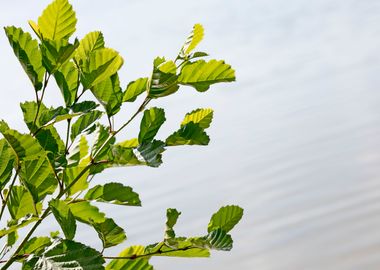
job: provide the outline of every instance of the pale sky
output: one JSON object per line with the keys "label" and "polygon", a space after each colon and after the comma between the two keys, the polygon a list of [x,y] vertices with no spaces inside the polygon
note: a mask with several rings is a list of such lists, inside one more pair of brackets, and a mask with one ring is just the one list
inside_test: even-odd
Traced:
{"label": "pale sky", "polygon": [[[159,169],[141,168],[110,170],[95,182],[120,181],[135,188],[141,195],[143,208],[106,208],[124,227],[129,238],[125,245],[150,243],[160,241],[163,234],[166,207],[176,207],[183,213],[176,227],[178,234],[189,236],[204,234],[211,214],[224,204],[238,204],[245,208],[245,217],[232,233],[235,249],[231,252],[214,252],[211,259],[194,260],[163,258],[152,260],[157,269],[257,269],[264,270],[325,269],[337,270],[356,269],[377,270],[380,265],[380,172],[380,91],[380,0],[239,0],[235,1],[213,0],[174,1],[120,0],[73,0],[73,5],[78,17],[77,34],[79,38],[94,30],[102,30],[107,45],[119,51],[126,61],[120,75],[124,87],[131,80],[149,75],[155,56],[174,57],[194,24],[203,23],[207,34],[199,49],[208,52],[213,58],[227,60],[236,70],[237,82],[215,86],[203,95],[190,88],[184,88],[174,96],[155,101],[152,105],[165,108],[168,120],[158,135],[164,138],[177,128],[185,113],[199,107],[215,108],[215,118],[209,133],[212,141],[209,147],[186,147],[168,151],[164,154],[164,163]],[[2,97],[0,101],[0,116],[16,128],[25,129],[18,103],[35,98],[32,87],[12,51],[3,33],[0,37],[0,71]],[[36,19],[49,1],[0,1],[0,22],[1,26],[14,25],[28,29],[27,19]],[[46,104],[60,104],[60,94],[52,83],[47,94]],[[95,234],[83,225],[85,232],[76,238],[99,247]],[[124,137],[136,136],[138,129],[129,129]],[[126,106],[123,112],[127,118],[134,109]],[[113,255],[122,250],[121,246],[108,252]],[[48,225],[39,231],[46,231]]]}

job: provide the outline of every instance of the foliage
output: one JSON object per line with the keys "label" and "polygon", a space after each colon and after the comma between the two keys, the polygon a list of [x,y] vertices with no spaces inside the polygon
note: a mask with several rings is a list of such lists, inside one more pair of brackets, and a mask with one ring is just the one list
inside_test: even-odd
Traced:
{"label": "foliage", "polygon": [[[177,209],[168,208],[166,227],[162,242],[144,246],[125,246],[118,256],[104,255],[106,249],[124,243],[127,238],[125,231],[113,220],[99,210],[94,202],[118,205],[122,207],[141,206],[139,195],[132,188],[121,183],[113,182],[91,186],[91,179],[106,169],[118,166],[143,166],[158,167],[162,162],[162,154],[169,146],[190,145],[207,145],[210,139],[205,130],[210,127],[213,117],[213,110],[208,108],[198,108],[186,114],[178,130],[165,139],[155,138],[167,119],[163,108],[147,107],[150,101],[173,94],[178,91],[181,85],[188,85],[201,92],[207,91],[215,83],[235,81],[234,70],[222,60],[203,60],[207,53],[194,51],[203,38],[204,32],[202,25],[196,24],[174,61],[158,56],[153,62],[152,74],[132,81],[125,87],[121,86],[118,73],[124,61],[118,52],[105,46],[103,34],[99,31],[93,31],[80,40],[71,38],[76,29],[76,15],[68,0],[54,0],[42,13],[36,22],[28,21],[37,38],[22,29],[12,26],[3,28],[12,48],[31,82],[36,95],[36,100],[22,103],[21,107],[25,123],[30,132],[26,134],[13,129],[4,121],[0,121],[0,170],[1,206],[0,219],[10,218],[4,228],[0,228],[0,239],[5,240],[5,246],[0,252],[1,269],[7,269],[14,263],[21,263],[24,270],[73,269],[154,269],[149,261],[152,256],[209,257],[211,250],[231,250],[232,239],[228,232],[242,219],[243,211],[240,207],[231,205],[223,207],[213,215],[208,226],[207,234],[199,237],[181,237],[176,235],[174,228],[181,213]],[[101,251],[75,241],[78,221],[93,228],[98,235],[103,247]],[[113,119],[125,103],[135,102],[144,93],[145,98],[136,112],[120,128],[115,128]],[[48,107],[42,102],[48,85],[53,77],[62,95],[64,105],[59,107]],[[48,236],[32,237],[36,229],[50,214],[56,221],[55,225],[62,233],[53,232]],[[135,138],[119,140],[115,137],[142,113],[139,131]],[[56,123],[67,123],[66,138],[56,130]],[[27,226],[29,230],[18,240],[18,231]],[[83,100],[84,92],[91,92],[93,100]]]}

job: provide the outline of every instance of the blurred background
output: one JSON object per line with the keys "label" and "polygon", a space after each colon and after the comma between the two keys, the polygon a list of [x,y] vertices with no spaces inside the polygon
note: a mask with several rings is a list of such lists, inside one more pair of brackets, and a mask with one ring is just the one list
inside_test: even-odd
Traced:
{"label": "blurred background", "polygon": [[[237,82],[213,86],[208,92],[201,94],[190,88],[183,88],[174,96],[154,101],[151,105],[165,108],[168,119],[159,134],[162,139],[176,130],[185,113],[199,107],[210,107],[215,109],[213,126],[208,130],[211,140],[209,147],[178,147],[164,153],[164,163],[159,169],[143,168],[114,169],[95,179],[94,184],[110,181],[120,181],[140,192],[143,208],[101,206],[126,229],[128,240],[125,245],[153,243],[162,240],[166,208],[174,207],[183,212],[175,229],[178,235],[204,235],[211,214],[222,205],[238,204],[245,208],[244,218],[232,232],[235,248],[230,252],[214,252],[211,259],[188,259],[154,258],[152,263],[158,269],[242,269],[279,270],[310,269],[339,270],[358,269],[375,270],[380,268],[380,53],[380,0],[251,0],[229,1],[223,0],[163,1],[129,0],[72,0],[78,19],[77,36],[81,38],[92,30],[103,30],[107,46],[117,49],[126,60],[120,75],[124,87],[130,81],[150,74],[154,56],[174,57],[195,23],[202,23],[207,33],[199,49],[210,53],[211,57],[225,60],[236,69]],[[25,130],[18,103],[35,98],[32,87],[8,44],[5,35],[0,34],[0,70],[1,86],[0,115],[15,128]],[[36,19],[50,0],[30,1],[0,1],[0,26],[15,25],[28,29],[27,19]],[[100,243],[91,228],[83,226],[77,239],[100,247]],[[45,104],[61,105],[61,97],[53,82],[48,89]],[[134,112],[135,106],[127,105],[116,121],[120,124]],[[138,122],[119,138],[130,138],[137,135]],[[39,230],[40,235],[56,228],[51,221]],[[122,247],[109,250],[107,254],[117,254]]]}

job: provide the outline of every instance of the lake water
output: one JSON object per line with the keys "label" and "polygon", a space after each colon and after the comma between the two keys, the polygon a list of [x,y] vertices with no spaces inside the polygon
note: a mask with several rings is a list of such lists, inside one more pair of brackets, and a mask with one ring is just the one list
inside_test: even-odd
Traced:
{"label": "lake water", "polygon": [[[173,1],[110,1],[108,9],[103,9],[104,1],[74,1],[79,17],[79,35],[94,29],[104,29],[108,45],[119,50],[127,61],[122,76],[126,76],[125,82],[149,73],[153,57],[157,55],[173,55],[193,23],[200,22],[206,26],[206,37],[201,49],[210,52],[214,58],[223,58],[237,69],[237,82],[218,86],[203,94],[198,94],[190,88],[185,88],[177,95],[151,103],[166,109],[168,121],[158,136],[164,138],[176,129],[185,113],[197,107],[212,107],[215,111],[214,123],[208,132],[212,141],[209,147],[188,147],[169,149],[164,155],[164,163],[159,169],[143,168],[114,169],[93,182],[120,181],[133,187],[141,195],[143,208],[101,206],[125,228],[129,238],[125,245],[144,244],[160,241],[163,235],[166,208],[174,207],[183,212],[175,229],[178,235],[201,235],[205,233],[210,215],[222,205],[239,203],[245,210],[244,218],[233,231],[234,249],[230,252],[214,252],[211,259],[183,259],[161,258],[151,260],[157,269],[249,269],[272,270],[316,269],[333,270],[376,270],[380,268],[380,165],[380,2],[376,0],[303,0]],[[5,38],[0,37],[1,51],[5,61],[0,64],[2,79],[12,92],[0,100],[0,115],[21,127],[20,113],[9,115],[14,103],[34,96],[23,88],[30,86],[26,79],[13,81],[12,76],[22,71],[8,48]],[[32,15],[36,17],[47,1],[38,2],[38,7],[25,5],[25,13],[16,18],[10,15],[22,1],[0,5],[5,11],[0,20],[2,24],[22,23]],[[83,226],[84,232],[77,239],[99,246],[99,242],[91,230]],[[137,123],[120,138],[136,137]],[[57,98],[48,94],[48,101],[58,103]],[[110,249],[106,254],[116,254],[121,248]],[[125,108],[125,114],[130,115],[134,108]],[[42,233],[50,228],[46,226],[38,232]]]}

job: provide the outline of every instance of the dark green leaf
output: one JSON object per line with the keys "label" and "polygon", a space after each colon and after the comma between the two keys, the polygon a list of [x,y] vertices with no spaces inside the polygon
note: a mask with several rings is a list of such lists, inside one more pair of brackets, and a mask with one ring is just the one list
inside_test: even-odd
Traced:
{"label": "dark green leaf", "polygon": [[214,231],[215,230],[219,228],[225,231],[225,232],[229,232],[241,219],[243,215],[243,210],[241,207],[234,205],[230,205],[222,207],[217,211],[217,212],[213,214],[210,221],[208,225],[208,232]]}
{"label": "dark green leaf", "polygon": [[71,59],[76,49],[79,45],[79,42],[76,38],[73,45],[66,40],[55,40],[43,39],[41,46],[40,45],[43,58],[43,63],[46,69],[50,74],[54,74],[58,70],[69,60]]}
{"label": "dark green leaf", "polygon": [[217,229],[212,231],[208,234],[206,238],[209,244],[211,249],[219,250],[228,251],[232,249],[233,241],[230,235],[220,228]]}
{"label": "dark green leaf", "polygon": [[3,189],[10,179],[12,175],[12,172],[14,164],[14,155],[12,150],[9,146],[5,139],[0,139],[0,190],[4,190]]}
{"label": "dark green leaf", "polygon": [[82,270],[104,270],[103,265],[105,262],[102,256],[99,252],[94,249],[77,242],[70,240],[62,240],[55,242],[49,247],[39,256],[35,256],[27,261],[23,266],[23,269],[44,270],[71,270],[75,269]]}
{"label": "dark green leaf", "polygon": [[140,145],[137,149],[137,150],[147,165],[153,167],[157,167],[161,165],[162,163],[162,157],[161,153],[165,151],[165,147],[164,149],[165,144],[164,142],[157,140],[153,140],[152,142],[144,143]]}
{"label": "dark green leaf", "polygon": [[77,95],[77,93],[79,85],[79,73],[77,68],[73,62],[69,61],[68,61],[62,65],[54,74],[55,79],[57,84],[60,89],[65,101],[66,106],[71,106],[74,102]]}
{"label": "dark green leaf", "polygon": [[80,134],[89,130],[90,130],[92,124],[102,116],[102,112],[94,110],[79,117],[73,125],[72,125],[71,129],[71,133],[70,137],[72,141],[73,140]]}
{"label": "dark green leaf", "polygon": [[103,246],[103,248],[107,248],[118,245],[119,244],[125,241],[127,237],[126,236],[124,230],[115,223],[113,219],[107,218],[104,222],[98,223],[93,223],[92,225],[97,232],[102,242]]}
{"label": "dark green leaf", "polygon": [[166,96],[171,94],[177,91],[179,87],[177,83],[176,66],[173,61],[163,62],[161,58],[156,58],[154,62],[154,67],[150,85],[148,96],[150,98],[157,98]]}
{"label": "dark green leaf", "polygon": [[98,106],[99,105],[92,101],[82,101],[84,102],[77,103],[72,106],[71,109],[74,113],[86,113],[91,111],[97,108]]}
{"label": "dark green leaf", "polygon": [[162,124],[166,121],[164,109],[154,107],[144,111],[144,115],[141,122],[140,126],[139,141],[141,143],[145,142],[149,142],[153,140]]}
{"label": "dark green leaf", "polygon": [[45,69],[42,65],[42,58],[41,53],[38,46],[38,42],[32,38],[30,34],[23,31],[21,28],[11,27],[4,28],[9,41],[13,49],[15,54],[18,58],[23,68],[27,74],[32,83],[34,87],[38,92],[42,87],[43,77],[45,73]]}
{"label": "dark green leaf", "polygon": [[169,208],[167,211],[166,215],[167,217],[166,226],[165,237],[164,237],[166,244],[167,242],[170,246],[171,245],[173,244],[171,240],[174,238],[175,238],[175,232],[173,228],[174,226],[177,222],[179,215],[180,217],[181,212],[179,212],[175,209]]}
{"label": "dark green leaf", "polygon": [[224,82],[228,82],[235,81],[235,71],[227,64],[223,61],[211,60],[207,62],[203,60],[198,60],[198,61],[185,65],[182,69],[178,78],[178,83],[192,86],[198,91],[203,92],[209,89],[210,85],[217,83]]}
{"label": "dark green leaf", "polygon": [[71,240],[74,238],[76,230],[76,222],[74,217],[69,207],[66,203],[66,202],[59,200],[50,200],[49,205],[55,217],[55,218],[62,229],[63,233],[64,233],[66,238]]}
{"label": "dark green leaf", "polygon": [[95,200],[99,202],[108,202],[114,204],[130,206],[141,206],[141,202],[138,194],[133,191],[131,187],[125,186],[119,183],[108,183],[104,185],[97,185],[89,190],[83,199],[90,200]]}
{"label": "dark green leaf", "polygon": [[166,145],[170,146],[183,145],[208,145],[208,144],[210,140],[209,136],[205,133],[203,128],[201,128],[199,124],[195,124],[194,122],[190,122],[182,126],[179,130],[175,132],[166,139]]}

